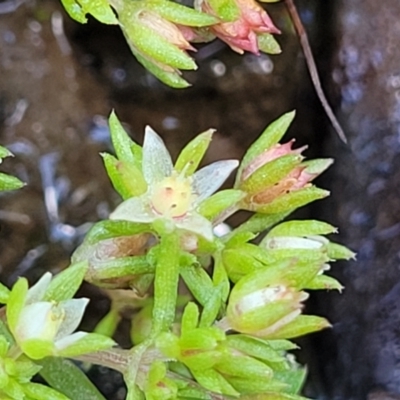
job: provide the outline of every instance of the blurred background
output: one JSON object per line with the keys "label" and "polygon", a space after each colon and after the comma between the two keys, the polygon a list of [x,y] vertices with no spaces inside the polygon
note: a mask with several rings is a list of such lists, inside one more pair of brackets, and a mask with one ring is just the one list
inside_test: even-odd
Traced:
{"label": "blurred background", "polygon": [[[296,137],[297,145],[309,144],[306,157],[335,157],[335,164],[317,183],[333,192],[329,199],[312,205],[297,216],[304,218],[321,218],[339,227],[340,233],[335,239],[358,253],[357,261],[334,265],[332,272],[346,287],[344,293],[319,293],[311,298],[308,310],[330,318],[333,328],[299,342],[303,350],[299,359],[308,365],[310,377],[304,394],[319,399],[400,399],[400,200],[400,45],[400,2],[396,0],[296,0],[303,23],[307,30],[325,89],[349,139],[348,145],[343,144],[332,129],[315,94],[299,44],[284,4],[270,4],[267,9],[282,32],[278,39],[284,52],[277,56],[236,55],[219,40],[200,46],[195,56],[200,70],[184,74],[194,86],[183,90],[172,90],[160,83],[136,62],[118,28],[102,25],[91,19],[85,26],[70,20],[57,0],[1,0],[0,5],[0,143],[15,153],[15,158],[4,160],[3,170],[13,173],[28,184],[21,191],[0,195],[0,273],[2,282],[12,285],[21,274],[34,281],[45,271],[58,272],[68,265],[71,254],[93,222],[106,217],[119,201],[105,174],[99,152],[111,150],[106,118],[113,108],[134,139],[141,143],[145,125],[149,124],[162,135],[174,155],[195,135],[211,127],[218,129],[204,163],[223,158],[240,158],[249,145],[271,121],[288,110],[297,109],[297,118],[286,138]],[[121,377],[103,369],[94,369],[89,374],[109,400],[124,399]],[[109,302],[99,290],[85,284],[81,291],[92,298],[85,327],[90,330],[107,310]],[[130,344],[121,335],[122,346]]]}

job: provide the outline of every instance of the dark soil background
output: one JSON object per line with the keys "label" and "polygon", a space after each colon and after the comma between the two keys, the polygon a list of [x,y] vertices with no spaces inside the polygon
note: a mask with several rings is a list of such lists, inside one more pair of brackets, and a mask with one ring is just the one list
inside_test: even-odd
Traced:
{"label": "dark soil background", "polygon": [[[303,217],[322,218],[340,227],[338,239],[358,253],[358,261],[334,266],[332,273],[347,287],[343,294],[325,293],[312,296],[309,310],[328,317],[334,326],[331,330],[302,341],[301,360],[309,365],[310,375],[305,391],[308,396],[323,399],[396,399],[400,393],[400,316],[398,302],[400,295],[400,204],[399,200],[400,102],[400,3],[396,0],[333,0],[329,1],[307,0],[297,2],[311,41],[325,87],[349,138],[349,146],[342,144],[332,130],[315,96],[298,42],[283,4],[270,4],[268,10],[283,33],[279,39],[284,51],[280,56],[235,55],[218,41],[200,47],[195,55],[200,69],[185,76],[194,84],[191,88],[179,91],[166,88],[135,62],[118,28],[103,26],[92,20],[84,26],[71,21],[57,1],[7,0],[0,2],[0,143],[9,147],[17,157],[2,163],[3,169],[14,173],[28,184],[23,190],[0,196],[0,272],[2,281],[10,285],[22,274],[33,282],[45,271],[58,272],[68,265],[70,255],[92,223],[107,216],[119,200],[111,189],[98,153],[110,149],[106,119],[111,109],[115,109],[135,140],[141,142],[145,125],[149,124],[164,137],[175,155],[191,137],[212,126],[218,130],[206,159],[207,163],[220,158],[239,158],[267,124],[284,112],[297,108],[297,118],[287,137],[296,137],[298,146],[309,143],[308,157],[334,156],[336,165],[317,183],[333,192],[331,198],[312,206],[302,213]],[[93,369],[89,374],[109,400],[124,399],[121,377],[104,369]],[[90,329],[107,310],[108,302],[102,293],[86,284],[81,291],[93,299],[83,329]]]}

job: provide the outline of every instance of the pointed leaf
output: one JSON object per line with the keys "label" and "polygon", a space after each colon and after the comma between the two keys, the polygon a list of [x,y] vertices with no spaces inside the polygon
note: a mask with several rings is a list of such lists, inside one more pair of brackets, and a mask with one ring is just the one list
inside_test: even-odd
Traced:
{"label": "pointed leaf", "polygon": [[263,205],[257,206],[257,212],[261,213],[272,214],[282,213],[290,211],[293,212],[294,210],[312,202],[329,196],[330,192],[326,190],[321,189],[314,186],[310,187],[291,192],[280,197],[274,200],[270,203]]}
{"label": "pointed leaf", "polygon": [[81,285],[85,275],[88,269],[88,265],[87,261],[83,261],[72,265],[64,270],[53,278],[48,287],[44,299],[46,301],[53,301],[58,302],[64,300],[72,299],[75,294]]}
{"label": "pointed leaf", "polygon": [[330,323],[324,318],[316,316],[306,315],[301,315],[297,317],[297,318],[285,325],[281,328],[271,333],[264,336],[267,339],[289,339],[298,337],[330,327],[331,327]]}
{"label": "pointed leaf", "polygon": [[303,158],[301,155],[295,154],[287,154],[289,155],[282,156],[263,165],[250,175],[245,181],[240,184],[240,189],[250,194],[260,193],[266,190],[286,177],[294,168],[298,166]]}
{"label": "pointed leaf", "polygon": [[238,173],[239,178],[243,169],[243,168],[247,166],[253,159],[266,150],[277,144],[286,132],[289,127],[295,116],[295,112],[293,111],[285,114],[270,124],[263,132],[260,136],[251,146],[247,151],[243,159]]}
{"label": "pointed leaf", "polygon": [[61,0],[62,3],[65,9],[71,18],[81,23],[85,23],[87,22],[86,13],[78,3],[74,0]]}
{"label": "pointed leaf", "polygon": [[184,25],[184,26],[201,27],[212,25],[218,22],[217,18],[208,14],[201,12],[189,7],[176,3],[172,1],[158,0],[151,0],[146,2],[146,9],[150,9],[156,12],[166,19],[177,24]]}
{"label": "pointed leaf", "polygon": [[47,386],[40,384],[31,382],[23,386],[23,390],[26,395],[31,399],[40,400],[48,399],[55,400],[70,400],[70,398],[59,392]]}
{"label": "pointed leaf", "polygon": [[357,254],[353,252],[346,247],[337,243],[329,242],[328,246],[327,244],[328,257],[333,260],[346,260],[355,259]]}
{"label": "pointed leaf", "polygon": [[197,169],[207,150],[212,139],[212,136],[216,129],[210,129],[195,137],[195,138],[188,143],[180,153],[174,167],[177,172],[182,172],[184,170],[185,176],[189,176],[193,174]]}
{"label": "pointed leaf", "polygon": [[15,177],[7,174],[1,173],[0,174],[0,191],[13,190],[15,190],[21,188],[26,185],[22,181]]}
{"label": "pointed leaf", "polygon": [[273,35],[268,33],[263,33],[265,34],[258,34],[257,36],[258,46],[261,51],[265,53],[272,54],[279,54],[282,52],[281,48],[279,44],[276,40]]}
{"label": "pointed leaf", "polygon": [[128,37],[128,39],[137,50],[146,57],[173,68],[188,70],[193,70],[197,69],[195,61],[183,50],[182,50],[157,33],[152,29],[143,25],[136,21],[133,22],[125,17],[125,14],[120,14],[120,21],[124,28]]}
{"label": "pointed leaf", "polygon": [[105,399],[98,390],[82,371],[74,364],[70,361],[62,358],[49,357],[38,362],[43,367],[40,374],[50,386],[72,399],[106,400]]}
{"label": "pointed leaf", "polygon": [[167,85],[173,88],[178,89],[186,88],[190,86],[190,85],[186,80],[181,77],[179,71],[172,68],[164,68],[155,61],[153,61],[144,57],[137,51],[136,51],[131,43],[129,43],[132,51],[135,56],[140,63],[151,73],[162,82]]}
{"label": "pointed leaf", "polygon": [[79,0],[79,2],[86,13],[90,14],[102,23],[107,24],[114,24],[114,25],[118,24],[118,20],[116,16],[110,6],[109,2],[106,0]]}
{"label": "pointed leaf", "polygon": [[10,329],[13,333],[17,325],[20,315],[25,303],[28,290],[28,281],[24,278],[19,278],[13,286],[9,296],[6,309],[7,322]]}
{"label": "pointed leaf", "polygon": [[235,1],[229,0],[209,0],[208,2],[210,6],[217,16],[219,18],[224,21],[234,21],[238,19],[240,15],[240,10],[238,6]]}
{"label": "pointed leaf", "polygon": [[247,194],[240,190],[230,189],[226,189],[228,190],[223,190],[216,193],[210,197],[205,199],[200,205],[197,211],[206,218],[212,221],[229,208],[239,203]]}
{"label": "pointed leaf", "polygon": [[119,120],[114,111],[111,112],[109,119],[109,124],[112,142],[114,148],[117,156],[119,160],[136,166],[139,170],[141,166],[141,155],[142,151],[140,146],[133,141],[131,139],[126,131],[123,127]]}
{"label": "pointed leaf", "polygon": [[316,290],[337,290],[340,292],[342,291],[344,287],[340,284],[340,282],[333,278],[329,276],[325,275],[317,275],[316,277],[307,284],[305,288],[307,289]]}
{"label": "pointed leaf", "polygon": [[111,338],[99,334],[93,333],[86,334],[80,339],[74,343],[66,347],[61,350],[57,351],[57,355],[64,357],[75,357],[80,355],[92,353],[98,351],[110,349],[112,347],[116,344]]}
{"label": "pointed leaf", "polygon": [[10,290],[5,286],[1,283],[0,284],[0,303],[2,304],[6,304],[8,300],[10,292]]}
{"label": "pointed leaf", "polygon": [[333,233],[337,233],[337,229],[328,223],[316,220],[293,220],[284,222],[276,226],[270,230],[267,236],[269,237],[282,236],[297,236],[306,237],[314,235],[325,235]]}
{"label": "pointed leaf", "polygon": [[120,161],[111,155],[106,153],[101,153],[106,169],[108,175],[115,189],[121,196],[125,200],[131,197],[143,195],[147,190],[147,185],[141,172],[135,165]]}

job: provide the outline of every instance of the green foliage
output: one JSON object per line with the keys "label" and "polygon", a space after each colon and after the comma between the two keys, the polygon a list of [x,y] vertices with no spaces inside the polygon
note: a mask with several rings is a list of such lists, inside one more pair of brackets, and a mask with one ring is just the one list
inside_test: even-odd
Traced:
{"label": "green foliage", "polygon": [[[342,290],[340,282],[324,274],[334,261],[352,259],[355,253],[325,237],[336,232],[336,228],[325,222],[314,220],[283,220],[295,209],[329,194],[311,182],[333,162],[329,159],[304,161],[303,148],[292,149],[293,142],[278,144],[295,116],[292,111],[269,125],[246,153],[241,163],[236,160],[222,160],[197,170],[209,146],[213,131],[205,131],[185,146],[174,165],[162,139],[151,127],[146,127],[143,147],[133,142],[113,112],[109,119],[112,141],[116,155],[102,154],[104,163],[112,184],[123,199],[108,219],[95,223],[73,255],[71,265],[56,276],[46,272],[32,287],[25,278],[19,278],[10,290],[0,284],[0,301],[7,306],[0,319],[0,398],[28,400],[49,398],[59,400],[82,398],[102,400],[102,396],[78,367],[65,359],[70,358],[106,366],[122,373],[128,390],[127,400],[192,399],[299,400],[306,373],[289,352],[296,347],[290,340],[331,326],[323,317],[302,314],[308,290],[329,289]],[[92,333],[77,331],[89,299],[74,297],[83,281],[108,289],[112,307]],[[181,5],[165,5],[162,0],[151,0],[149,11],[159,10],[161,16],[177,23],[183,17],[187,24],[206,24],[206,16],[196,11],[183,11]],[[129,351],[117,348],[112,338],[126,308],[133,313],[130,336],[134,345]],[[216,235],[218,226],[239,210],[253,212],[247,221],[227,233]],[[168,63],[184,68],[181,50],[169,53]],[[217,191],[236,168],[234,188]],[[90,9],[91,14],[107,20],[104,3],[98,3],[99,15]],[[38,372],[50,386],[30,382]],[[130,5],[130,15],[138,18],[136,7],[142,7],[141,1]],[[7,184],[0,176],[0,188],[15,188],[22,183]],[[213,7],[224,13],[225,2],[212,1]],[[4,148],[0,147],[0,159],[11,154]],[[83,3],[79,3],[81,16],[89,12]],[[185,296],[180,295],[180,283],[186,284]],[[152,44],[154,62],[160,53]],[[145,28],[135,40],[141,35],[151,35]]]}

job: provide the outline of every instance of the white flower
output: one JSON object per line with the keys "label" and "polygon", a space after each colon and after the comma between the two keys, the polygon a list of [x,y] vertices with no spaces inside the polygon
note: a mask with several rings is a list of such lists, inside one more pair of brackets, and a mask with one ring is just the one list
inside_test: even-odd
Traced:
{"label": "white flower", "polygon": [[140,196],[131,198],[125,201],[110,215],[110,219],[147,223],[160,219],[171,220],[176,228],[191,232],[202,236],[208,240],[214,239],[212,223],[196,211],[201,202],[210,196],[220,187],[230,174],[238,165],[238,160],[227,160],[216,162],[201,169],[191,176],[185,176],[185,171],[179,172],[175,171],[170,155],[161,138],[150,127],[146,127],[143,148],[143,156],[142,165],[144,178],[148,186],[147,192]]}
{"label": "white flower", "polygon": [[42,358],[49,355],[54,355],[73,344],[88,334],[84,332],[79,332],[73,333],[80,323],[86,307],[89,301],[87,298],[71,299],[58,302],[43,300],[47,289],[52,278],[52,274],[48,272],[31,288],[27,292],[24,304],[18,315],[15,325],[10,326],[17,343],[25,354],[34,359]]}

